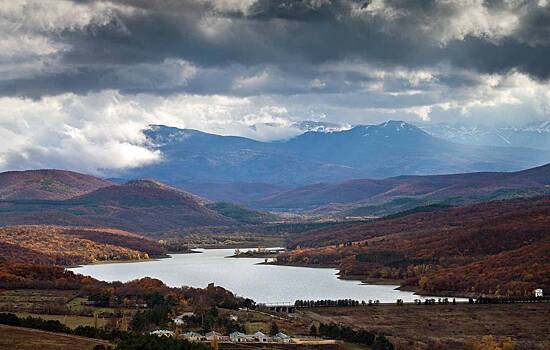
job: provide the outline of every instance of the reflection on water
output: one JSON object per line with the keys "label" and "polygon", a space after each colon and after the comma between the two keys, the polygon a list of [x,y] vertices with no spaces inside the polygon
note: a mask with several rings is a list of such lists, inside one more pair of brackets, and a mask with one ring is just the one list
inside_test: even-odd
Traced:
{"label": "reflection on water", "polygon": [[337,279],[336,269],[295,267],[268,265],[258,265],[265,260],[261,258],[224,258],[233,254],[233,249],[214,249],[212,250],[200,250],[201,254],[174,254],[170,258],[143,262],[89,265],[71,269],[72,271],[107,281],[127,281],[147,276],[160,279],[169,286],[176,287],[184,286],[205,287],[212,282],[241,296],[250,298],[258,302],[268,303],[275,302],[293,302],[299,299],[315,300],[330,299],[380,300],[380,302],[394,302],[399,298],[407,302],[422,298],[412,293],[395,290],[396,286],[380,285],[365,285],[358,281],[348,281]]}

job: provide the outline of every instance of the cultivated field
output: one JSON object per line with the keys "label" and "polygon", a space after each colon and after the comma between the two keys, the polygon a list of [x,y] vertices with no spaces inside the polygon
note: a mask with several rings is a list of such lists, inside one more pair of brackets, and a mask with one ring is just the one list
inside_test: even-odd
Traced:
{"label": "cultivated field", "polygon": [[468,349],[472,341],[480,340],[484,335],[492,335],[498,338],[511,337],[516,343],[516,350],[523,349],[550,349],[550,304],[517,304],[495,305],[479,305],[459,304],[457,305],[382,305],[370,307],[342,308],[319,308],[302,310],[299,317],[325,323],[339,323],[348,325],[355,328],[362,328],[387,334],[398,349]]}
{"label": "cultivated field", "polygon": [[108,345],[108,342],[99,340],[63,334],[47,332],[38,330],[0,325],[0,350],[76,350],[86,350],[93,349],[94,346],[101,344]]}

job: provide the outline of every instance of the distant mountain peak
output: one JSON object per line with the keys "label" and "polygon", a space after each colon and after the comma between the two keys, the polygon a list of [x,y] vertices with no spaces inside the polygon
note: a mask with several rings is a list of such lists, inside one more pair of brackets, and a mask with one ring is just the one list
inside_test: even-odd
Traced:
{"label": "distant mountain peak", "polygon": [[191,129],[184,129],[163,125],[159,125],[153,124],[143,131],[151,146],[156,147],[161,147],[168,144],[176,142],[180,142],[194,135],[201,134],[203,133],[197,130]]}
{"label": "distant mountain peak", "polygon": [[550,121],[538,121],[519,126],[488,126],[480,124],[439,123],[431,123],[421,124],[420,128],[429,134],[433,136],[457,143],[477,145],[524,147],[545,150],[550,150]]}
{"label": "distant mountain peak", "polygon": [[417,127],[413,125],[403,121],[395,120],[390,120],[385,122],[378,125],[379,127],[386,128],[394,128],[398,131],[404,129],[417,129]]}
{"label": "distant mountain peak", "polygon": [[343,124],[327,122],[307,120],[297,122],[293,124],[294,127],[305,132],[314,132],[325,133],[343,131],[348,130],[352,128],[352,126],[348,124]]}
{"label": "distant mountain peak", "polygon": [[379,124],[371,125],[361,125],[355,126],[352,130],[358,133],[363,133],[362,137],[363,136],[368,137],[366,136],[382,135],[388,137],[391,135],[399,133],[409,133],[427,136],[425,132],[416,126],[406,122],[397,120],[391,120]]}

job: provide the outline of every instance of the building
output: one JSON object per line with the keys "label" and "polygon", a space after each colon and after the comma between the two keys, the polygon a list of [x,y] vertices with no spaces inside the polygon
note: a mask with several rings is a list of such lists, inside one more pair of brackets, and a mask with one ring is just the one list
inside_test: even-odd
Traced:
{"label": "building", "polygon": [[291,342],[291,338],[287,335],[281,332],[280,332],[273,336],[273,340],[276,342],[283,343],[287,343]]}
{"label": "building", "polygon": [[181,326],[185,324],[185,322],[181,316],[179,316],[177,317],[172,320],[175,325],[177,326]]}
{"label": "building", "polygon": [[543,289],[538,288],[533,291],[534,295],[536,298],[541,297],[543,297]]}
{"label": "building", "polygon": [[235,332],[230,333],[229,337],[232,342],[246,342],[251,340],[249,336],[243,333],[235,331]]}
{"label": "building", "polygon": [[174,332],[168,330],[158,329],[160,330],[155,330],[150,332],[149,334],[151,335],[155,335],[159,337],[170,337],[174,336]]}
{"label": "building", "polygon": [[255,340],[262,343],[266,343],[269,341],[269,337],[263,333],[259,331],[255,333],[254,332],[253,336]]}
{"label": "building", "polygon": [[182,335],[186,340],[194,342],[199,342],[206,339],[205,338],[203,335],[192,331],[188,331]]}
{"label": "building", "polygon": [[206,333],[205,337],[207,341],[211,341],[215,339],[220,340],[224,340],[225,336],[224,336],[220,333],[213,331]]}

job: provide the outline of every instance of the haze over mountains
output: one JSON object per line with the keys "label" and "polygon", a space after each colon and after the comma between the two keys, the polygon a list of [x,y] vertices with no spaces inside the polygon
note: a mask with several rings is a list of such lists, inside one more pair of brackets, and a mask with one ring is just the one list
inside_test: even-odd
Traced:
{"label": "haze over mountains", "polygon": [[310,131],[285,141],[262,142],[240,137],[214,135],[194,130],[180,129],[158,125],[150,127],[145,133],[150,142],[151,149],[160,151],[163,156],[162,162],[138,168],[131,169],[117,175],[125,179],[142,178],[154,178],[174,186],[184,188],[191,183],[231,183],[235,182],[260,183],[286,187],[294,187],[321,182],[334,182],[360,178],[381,178],[403,175],[441,174],[480,171],[516,171],[543,164],[550,160],[550,154],[546,151],[531,149],[457,144],[433,136],[410,124],[396,121],[390,121],[378,125],[358,126],[343,131]]}
{"label": "haze over mountains", "polygon": [[[313,210],[323,208],[327,211],[333,210],[340,210],[368,205],[375,206],[385,205],[384,208],[370,208],[374,209],[385,209],[386,214],[390,212],[410,209],[417,206],[445,201],[449,204],[456,204],[465,202],[504,198],[517,195],[525,194],[530,191],[534,193],[550,192],[550,164],[518,172],[487,172],[441,175],[415,176],[402,176],[384,179],[362,179],[330,184],[316,184],[274,194],[249,204],[257,207],[281,210]],[[369,212],[365,207],[363,211],[365,215],[374,214]],[[355,216],[363,213],[355,211]]]}
{"label": "haze over mountains", "polygon": [[491,127],[482,125],[467,125],[440,123],[432,123],[420,125],[421,129],[434,136],[442,138],[455,143],[497,146],[514,147],[525,147],[546,150],[550,150],[550,121],[540,121],[521,126],[495,126]]}

